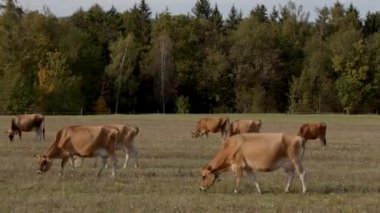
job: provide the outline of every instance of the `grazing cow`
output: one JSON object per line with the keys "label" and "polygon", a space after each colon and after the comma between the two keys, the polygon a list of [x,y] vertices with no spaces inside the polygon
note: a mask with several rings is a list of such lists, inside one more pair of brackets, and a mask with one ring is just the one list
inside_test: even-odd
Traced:
{"label": "grazing cow", "polygon": [[229,118],[227,117],[217,117],[215,118],[205,117],[200,119],[199,120],[194,131],[190,132],[192,133],[192,137],[195,138],[200,137],[204,135],[208,138],[208,134],[209,132],[214,133],[221,132],[221,134],[222,138],[226,138],[227,134],[228,134]]}
{"label": "grazing cow", "polygon": [[112,161],[112,176],[115,176],[116,160],[115,152],[116,146],[116,141],[119,131],[117,128],[110,126],[67,126],[58,131],[54,142],[51,144],[43,155],[35,155],[38,159],[39,167],[37,174],[42,174],[48,171],[52,165],[52,159],[58,158],[62,159],[59,175],[62,175],[64,166],[69,159],[72,165],[72,177],[75,171],[74,162],[74,156],[89,158],[90,157],[102,157],[102,164],[97,174],[98,178],[99,177],[106,164],[107,157],[110,157]]}
{"label": "grazing cow", "polygon": [[[305,145],[306,141],[310,139],[314,140],[315,139],[319,138],[322,146],[325,147],[326,147],[326,130],[327,126],[326,123],[322,122],[318,123],[308,123],[302,124],[299,130],[298,135],[304,138],[305,142],[305,143],[303,143],[303,153],[304,151],[305,149]],[[302,156],[303,156],[304,152],[303,154],[302,152]]]}
{"label": "grazing cow", "polygon": [[260,120],[255,121],[253,120],[236,120],[230,124],[229,130],[228,137],[238,134],[247,133],[259,133],[262,125],[262,121]]}
{"label": "grazing cow", "polygon": [[44,119],[44,115],[40,114],[26,114],[24,115],[16,115],[16,116],[12,118],[10,127],[6,133],[7,133],[10,141],[12,142],[15,134],[19,135],[20,142],[22,139],[22,131],[28,132],[34,130],[36,133],[36,139],[43,139],[45,142],[45,136]]}
{"label": "grazing cow", "polygon": [[304,139],[300,136],[283,133],[246,133],[244,134],[240,134],[227,138],[226,142],[222,144],[219,150],[216,154],[214,158],[201,168],[201,174],[202,178],[200,190],[204,191],[214,184],[220,174],[231,169],[235,176],[235,188],[234,192],[237,193],[237,190],[243,171],[245,171],[254,183],[259,193],[261,193],[261,190],[255,176],[254,171],[261,171],[266,172],[273,171],[279,168],[283,168],[288,175],[288,180],[285,188],[285,192],[288,192],[296,171],[300,178],[302,183],[303,193],[306,193],[306,186],[304,178],[305,174],[301,161],[302,143]]}
{"label": "grazing cow", "polygon": [[[130,157],[134,159],[135,163],[135,168],[138,168],[137,153],[137,151],[134,145],[134,140],[137,135],[139,132],[139,128],[135,126],[132,126],[120,124],[111,124],[106,126],[111,126],[117,128],[119,131],[118,137],[116,139],[116,150],[120,149],[124,151],[125,157],[125,161],[123,167],[124,168],[126,168],[128,164]],[[77,167],[81,166],[83,160],[81,157],[75,156],[75,159],[74,166]]]}

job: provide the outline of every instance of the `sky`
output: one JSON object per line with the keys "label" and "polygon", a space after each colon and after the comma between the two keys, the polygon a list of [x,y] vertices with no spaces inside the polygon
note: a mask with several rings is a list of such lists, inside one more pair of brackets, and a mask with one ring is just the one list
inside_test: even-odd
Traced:
{"label": "sky", "polygon": [[[133,7],[134,4],[138,4],[141,0],[17,0],[18,4],[25,10],[36,10],[43,11],[44,6],[48,7],[52,13],[59,17],[70,16],[81,7],[86,10],[97,2],[105,10],[109,10],[113,5],[119,12],[123,12]],[[262,4],[265,5],[268,11],[272,11],[273,6],[279,8],[279,4],[283,6],[287,4],[289,0],[209,0],[211,6],[217,5],[224,18],[226,18],[233,4],[237,9],[242,11],[244,16],[249,14],[250,10],[258,4]],[[195,6],[196,0],[145,0],[151,9],[153,15],[161,12],[168,8],[170,13],[174,15],[191,13],[191,9]],[[347,7],[351,3],[358,9],[362,18],[365,18],[367,12],[373,12],[380,11],[380,0],[339,0]],[[302,5],[305,12],[309,12],[310,16],[309,21],[314,21],[316,17],[316,8],[321,8],[324,6],[330,7],[334,5],[335,0],[292,0],[297,5]]]}

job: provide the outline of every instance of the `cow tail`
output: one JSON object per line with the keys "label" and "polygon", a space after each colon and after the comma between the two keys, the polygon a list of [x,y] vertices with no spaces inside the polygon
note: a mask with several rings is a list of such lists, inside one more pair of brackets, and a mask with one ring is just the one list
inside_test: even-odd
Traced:
{"label": "cow tail", "polygon": [[42,133],[43,139],[45,142],[45,129],[44,125],[45,121],[44,122],[44,118],[43,116],[42,121],[40,129],[42,126]]}
{"label": "cow tail", "polygon": [[229,137],[233,135],[234,135],[234,131],[237,130],[235,128],[237,124],[236,125],[236,121],[234,122],[230,122],[228,130],[228,134],[227,137]]}
{"label": "cow tail", "polygon": [[225,136],[226,137],[227,137],[230,130],[230,124],[229,119],[227,116],[224,126],[224,131],[223,129]]}
{"label": "cow tail", "polygon": [[138,135],[139,131],[139,128],[137,127],[135,127],[136,131],[135,135]]}

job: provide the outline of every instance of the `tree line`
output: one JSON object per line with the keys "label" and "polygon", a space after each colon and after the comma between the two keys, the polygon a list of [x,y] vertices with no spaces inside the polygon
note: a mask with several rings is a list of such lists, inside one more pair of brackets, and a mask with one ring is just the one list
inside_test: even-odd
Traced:
{"label": "tree line", "polygon": [[209,0],[198,0],[189,14],[173,15],[167,10],[153,15],[148,4],[143,0],[130,9],[120,13],[113,7],[107,11],[97,4],[86,10],[80,8],[69,17],[57,17],[46,7],[43,12],[26,11],[13,0],[3,0],[0,9],[0,109],[2,113],[15,113],[23,110],[61,113],[83,111],[87,113],[234,113],[267,113],[271,112],[310,113],[335,112],[356,113],[378,113],[380,108],[380,12],[368,12],[363,19],[353,4],[346,6],[338,1],[331,7],[317,8],[317,19],[309,22],[309,13],[292,1],[269,9],[262,4],[254,5],[249,14],[245,15],[233,5],[227,17],[223,18],[216,4],[211,6]]}

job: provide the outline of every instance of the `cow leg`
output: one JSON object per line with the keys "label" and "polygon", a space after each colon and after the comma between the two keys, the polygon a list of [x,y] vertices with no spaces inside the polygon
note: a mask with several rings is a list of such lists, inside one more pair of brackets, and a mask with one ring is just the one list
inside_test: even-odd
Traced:
{"label": "cow leg", "polygon": [[123,167],[124,168],[126,168],[128,164],[130,155],[130,150],[128,150],[125,146],[123,149],[125,156],[125,161]]}
{"label": "cow leg", "polygon": [[71,177],[74,177],[75,173],[75,159],[72,155],[72,157],[69,158],[71,159],[69,159],[71,163]]}
{"label": "cow leg", "polygon": [[301,160],[303,160],[303,158],[305,150],[305,143],[302,143],[301,146]]}
{"label": "cow leg", "polygon": [[42,138],[42,130],[39,126],[39,128],[37,128],[35,132],[36,136],[35,137],[35,141],[43,139]]}
{"label": "cow leg", "polygon": [[293,181],[295,174],[295,169],[294,165],[289,162],[290,163],[284,164],[284,166],[283,167],[288,176],[288,178],[287,183],[285,188],[285,192],[288,193],[291,185]]}
{"label": "cow leg", "polygon": [[252,170],[246,170],[246,174],[247,173],[249,178],[252,180],[256,187],[259,194],[263,193],[262,192],[260,187],[257,181],[256,176]]}
{"label": "cow leg", "polygon": [[18,130],[18,133],[20,142],[22,142],[22,135],[21,130]]}
{"label": "cow leg", "polygon": [[293,163],[295,164],[294,165],[296,169],[298,175],[299,175],[302,185],[304,195],[305,194],[307,190],[305,180],[305,176],[306,172],[305,172],[301,163],[302,162],[297,161]]}
{"label": "cow leg", "polygon": [[319,137],[321,144],[324,148],[325,150],[326,146],[326,138],[323,136],[319,136]]}
{"label": "cow leg", "polygon": [[45,142],[45,128],[43,126],[42,131],[43,142],[44,140]]}
{"label": "cow leg", "polygon": [[115,177],[116,172],[116,168],[117,162],[116,156],[114,153],[110,155],[111,162],[112,166],[112,175],[110,176]]}
{"label": "cow leg", "polygon": [[59,176],[62,176],[63,175],[63,171],[66,163],[67,163],[68,159],[67,157],[63,157],[61,163],[61,167],[59,172]]}
{"label": "cow leg", "polygon": [[231,168],[235,176],[235,187],[234,192],[235,194],[238,193],[238,186],[239,186],[242,174],[242,169],[240,167],[236,166],[232,166],[232,168]]}
{"label": "cow leg", "polygon": [[100,160],[99,170],[97,174],[97,177],[100,177],[101,172],[103,171],[105,167],[107,162],[107,158],[102,156],[101,158],[100,156],[101,162]]}

